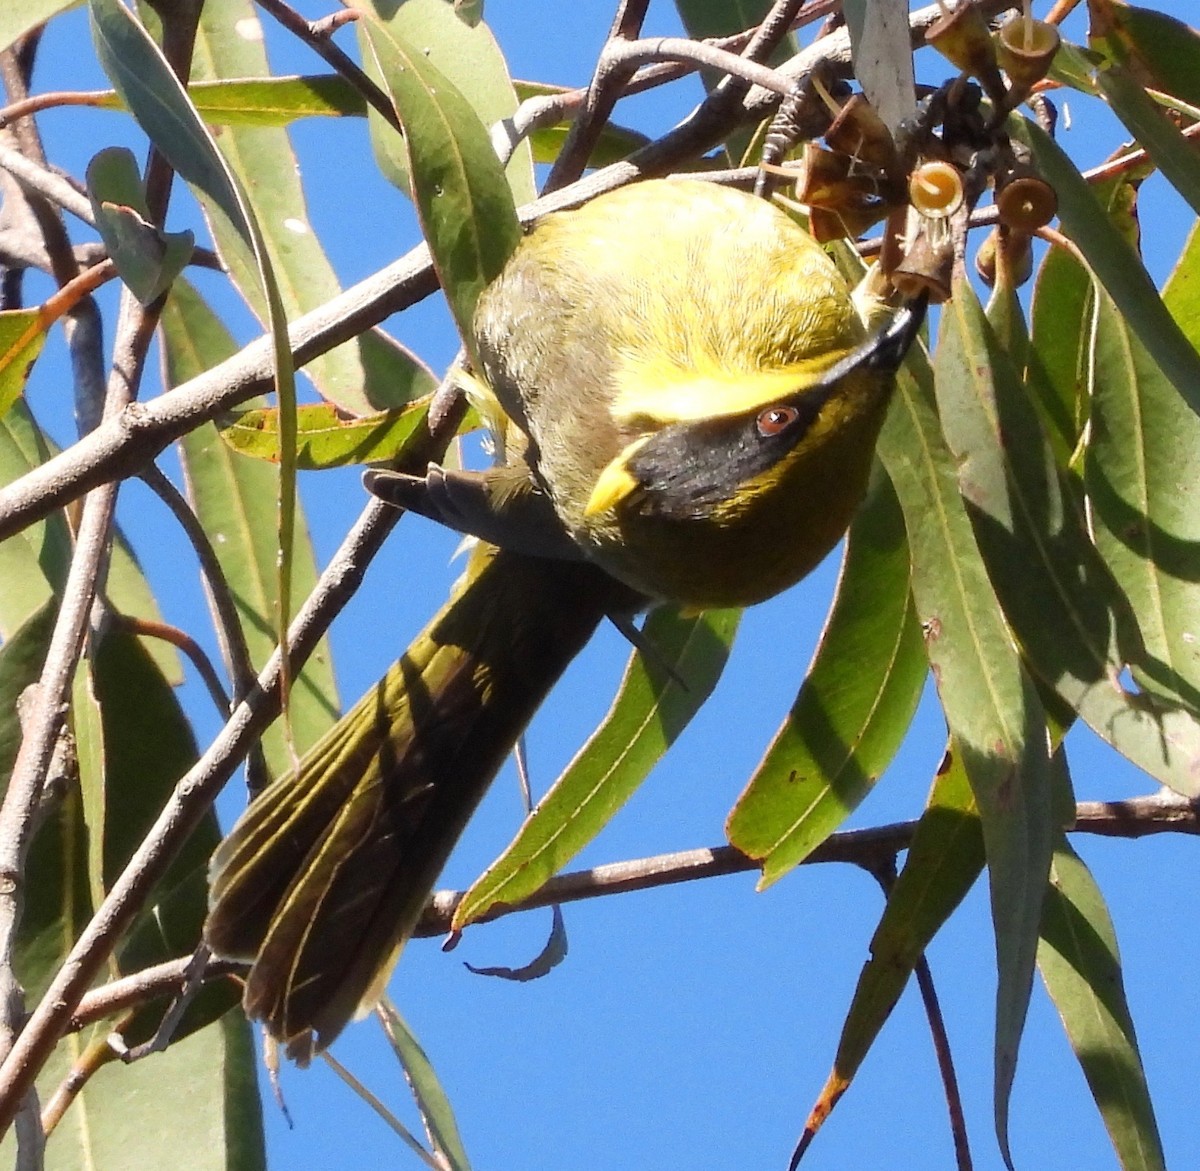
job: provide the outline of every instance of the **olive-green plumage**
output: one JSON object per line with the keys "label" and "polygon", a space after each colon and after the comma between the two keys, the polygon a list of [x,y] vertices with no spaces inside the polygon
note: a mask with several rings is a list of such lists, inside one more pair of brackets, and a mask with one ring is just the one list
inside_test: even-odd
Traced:
{"label": "olive-green plumage", "polygon": [[469,814],[540,701],[601,619],[665,600],[695,609],[755,603],[788,587],[815,566],[843,534],[862,496],[894,375],[920,314],[907,311],[887,333],[869,342],[844,281],[816,243],[780,211],[754,197],[697,181],[644,182],[540,221],[481,298],[476,312],[477,382],[505,415],[504,464],[486,473],[368,474],[372,492],[504,548],[477,550],[464,585],[379,684],[287,775],[258,797],[215,856],[207,938],[216,953],[253,959],[244,1004],[301,1059],[331,1041],[361,1003],[375,996]]}

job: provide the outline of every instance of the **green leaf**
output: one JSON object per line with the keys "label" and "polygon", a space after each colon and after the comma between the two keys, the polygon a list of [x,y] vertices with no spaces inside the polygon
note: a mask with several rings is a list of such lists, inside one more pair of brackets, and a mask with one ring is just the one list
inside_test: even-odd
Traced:
{"label": "green leaf", "polygon": [[1048,894],[1044,907],[1038,959],[1041,973],[1098,1105],[1123,1171],[1165,1171],[1166,1163],[1124,990],[1117,940],[1102,894],[1083,862],[1062,835],[1055,851]]}
{"label": "green leaf", "polygon": [[872,107],[888,127],[894,129],[916,113],[913,60],[909,29],[909,0],[843,0],[843,9],[851,41],[854,73]]}
{"label": "green leaf", "polygon": [[1039,127],[1024,119],[1013,117],[1007,123],[1011,134],[1031,149],[1036,167],[1058,193],[1059,215],[1065,232],[1081,250],[1099,285],[1111,298],[1139,340],[1193,412],[1200,412],[1200,357],[1173,320],[1135,250],[1113,224],[1099,200],[1068,157]]}
{"label": "green leaf", "polygon": [[93,159],[87,169],[88,192],[97,227],[121,278],[141,304],[149,305],[166,290],[191,259],[195,240],[191,230],[169,234],[148,221],[149,213],[136,161],[131,151],[121,146],[102,149]]}
{"label": "green leaf", "polygon": [[[1135,665],[1136,681],[1156,694],[1200,708],[1200,650],[1195,641],[1200,604],[1194,568],[1200,543],[1200,492],[1185,471],[1200,454],[1200,421],[1182,401],[1107,297],[1099,298],[1096,336],[1092,437],[1087,451],[1086,480],[1096,544],[1128,597],[1139,625],[1145,653]],[[1200,770],[1182,790],[1196,795]],[[1146,698],[1149,717],[1158,718],[1157,706],[1149,694]],[[1162,732],[1173,740],[1175,732],[1166,724]]]}
{"label": "green leaf", "polygon": [[915,346],[898,381],[898,393],[881,435],[879,451],[902,504],[913,562],[913,596],[945,715],[979,806],[987,854],[998,969],[995,1075],[995,1124],[1001,1150],[1008,1163],[1008,1109],[1019,1043],[1031,989],[1038,925],[1052,848],[1049,746],[1044,715],[1033,683],[1022,666],[980,556],[959,490],[956,463],[943,440],[934,408],[931,371]]}
{"label": "green leaf", "polygon": [[1115,65],[1097,72],[1097,80],[1102,95],[1154,163],[1196,213],[1200,215],[1200,162],[1192,144],[1168,118],[1162,107],[1151,98],[1129,72],[1120,66]]}
{"label": "green leaf", "polygon": [[886,907],[870,944],[870,957],[859,978],[841,1034],[833,1070],[821,1097],[833,1104],[845,1092],[902,993],[916,965],[937,932],[967,894],[984,866],[983,834],[979,814],[959,752],[951,745],[934,781],[927,806],[917,826],[904,866],[888,897]]}
{"label": "green leaf", "polygon": [[[238,454],[222,442],[214,425],[206,424],[181,439],[180,456],[191,501],[215,549],[237,605],[253,665],[262,668],[273,649],[272,626],[277,605],[276,546],[273,530],[273,505],[277,492],[277,468]],[[230,356],[237,348],[230,334],[185,279],[175,283],[164,307],[161,323],[168,386],[177,386]],[[333,677],[331,649],[324,639],[293,682],[290,696],[292,728],[297,750],[303,752],[333,723],[340,706]],[[306,594],[316,582],[316,564],[302,512],[297,512],[293,572],[296,589]],[[267,730],[262,741],[273,776],[291,767],[291,757],[278,723]]]}
{"label": "green leaf", "polygon": [[[1200,776],[1200,723],[1190,711],[1177,707],[1151,715],[1141,697],[1115,682],[1131,655],[1120,646],[1119,635],[1134,625],[1132,609],[1091,540],[1071,483],[1062,478],[1022,380],[1008,357],[1016,348],[1008,337],[998,337],[968,285],[963,281],[942,313],[943,328],[935,360],[936,389],[945,438],[957,461],[960,486],[993,584],[1032,669],[1096,732],[1165,784],[1188,787]],[[990,313],[1019,320],[1019,308],[998,289]]]}
{"label": "green leaf", "polygon": [[42,348],[46,335],[41,313],[38,309],[0,310],[0,417],[7,413],[23,392],[31,368]]}
{"label": "green leaf", "polygon": [[1058,466],[1066,468],[1074,455],[1090,410],[1090,328],[1094,308],[1091,277],[1086,268],[1066,249],[1049,248],[1038,270],[1030,312],[1031,329],[1030,374],[1028,389],[1034,396]]}
{"label": "green leaf", "polygon": [[[131,1066],[115,1061],[104,1066],[88,1081],[47,1142],[45,1171],[77,1171],[81,1168],[120,1168],[124,1171],[158,1171],[166,1165],[186,1166],[191,1171],[256,1171],[266,1167],[251,1029],[242,1017],[230,1013],[222,1022]],[[82,1036],[72,1035],[60,1045],[38,1084],[44,1101],[89,1043],[104,1045],[104,1032],[108,1025]],[[0,1149],[0,1158],[13,1156],[11,1137]]]}
{"label": "green leaf", "polygon": [[[406,0],[398,5],[392,0],[370,0],[374,18],[398,44],[410,49],[451,83],[457,93],[470,105],[485,129],[512,116],[520,103],[503,54],[487,24],[463,20],[445,0]],[[367,111],[374,154],[385,176],[407,194],[411,191],[408,157],[393,128],[374,110]],[[504,169],[516,204],[528,203],[537,196],[529,143],[521,143]],[[377,82],[380,74],[372,72],[367,21],[360,22],[361,43],[369,72]],[[403,110],[399,110],[406,133],[410,133]]]}
{"label": "green leaf", "polygon": [[227,219],[230,239],[240,242],[236,250],[261,281],[273,347],[275,389],[279,398],[282,459],[280,467],[277,530],[280,554],[277,564],[279,604],[275,618],[278,640],[286,655],[286,639],[291,607],[292,539],[295,527],[295,385],[286,316],[263,237],[247,199],[173,71],[148,33],[118,0],[89,0],[93,38],[101,65],[146,134],[174,168],[196,190],[211,219]]}
{"label": "green leaf", "polygon": [[470,1167],[450,1102],[427,1055],[390,999],[385,995],[379,1003],[379,1013],[389,1040],[403,1068],[435,1152],[445,1163],[449,1171],[469,1171]]}
{"label": "green leaf", "polygon": [[[286,131],[278,126],[230,126],[220,137],[221,150],[252,206],[288,318],[294,318],[331,300],[341,290],[335,272],[311,226],[297,161]],[[323,397],[351,414],[366,415],[378,409],[400,405],[434,389],[437,381],[421,362],[382,331],[375,328],[313,360],[304,367]],[[269,71],[263,41],[243,36],[238,30],[258,17],[250,0],[208,0],[201,14],[192,70],[195,79],[259,77]],[[227,225],[217,218],[212,225],[217,246],[241,292],[260,319],[267,319],[267,307],[257,269]],[[210,80],[206,92],[216,88]]]}
{"label": "green leaf", "polygon": [[[60,786],[31,845],[25,868],[24,904],[16,952],[16,974],[28,997],[40,996],[92,912],[87,876],[83,818],[78,788],[68,782]],[[54,625],[57,607],[50,602],[37,611],[0,646],[0,777],[6,787],[22,741],[17,705],[22,692],[40,677]]]}
{"label": "green leaf", "polygon": [[1164,92],[1195,106],[1200,104],[1200,36],[1194,28],[1162,12],[1125,4],[1107,3],[1093,10],[1090,42],[1093,47],[1111,59],[1124,63],[1133,71],[1135,80],[1145,88]]}
{"label": "green leaf", "polygon": [[511,190],[482,123],[458,89],[412,45],[400,43],[382,26],[369,19],[359,22],[405,131],[416,205],[443,289],[469,355],[474,359],[472,325],[476,303],[483,289],[496,278],[521,237]]}
{"label": "green leaf", "polygon": [[[346,419],[330,403],[300,406],[297,412],[297,467],[305,471],[391,460],[401,451],[404,445],[425,423],[429,404],[427,398],[406,406],[378,412],[364,417]],[[231,421],[220,426],[221,438],[240,454],[277,463],[279,459],[278,410],[271,408],[253,408],[232,413]]]}
{"label": "green leaf", "polygon": [[[197,758],[193,734],[173,691],[137,639],[118,629],[110,629],[96,644],[87,680],[91,688],[85,704],[74,707],[76,735],[80,745],[81,786],[89,841],[89,873],[93,881],[93,900],[97,905],[135,852],[179,779]],[[214,812],[206,814],[151,895],[117,953],[120,970],[127,974],[190,952],[196,947],[207,910],[207,861],[221,837]],[[190,1006],[175,1036],[179,1039],[219,1018],[237,1002],[235,985],[223,982],[204,988]],[[132,1044],[152,1036],[165,1006],[157,1002],[140,1011],[126,1027],[126,1040]],[[81,716],[88,715],[90,757],[99,757],[99,768],[86,766]]]}
{"label": "green leaf", "polygon": [[[65,580],[72,549],[71,536],[62,512],[56,512],[0,542],[0,640],[6,640],[50,599]],[[22,401],[0,418],[0,484],[9,484],[50,457],[51,449]]]}
{"label": "green leaf", "polygon": [[[235,126],[283,127],[304,117],[365,117],[367,106],[362,94],[346,79],[338,75],[318,75],[233,77],[214,80],[191,80],[187,86],[188,97],[205,122],[212,125]],[[97,108],[116,110],[127,109],[119,95],[114,90],[95,94]],[[252,45],[248,52],[261,56]]]}
{"label": "green leaf", "polygon": [[[64,584],[73,546],[64,514],[56,512],[0,543],[0,639],[8,636],[45,603]],[[56,454],[58,447],[43,433],[22,401],[18,403],[0,419],[0,484],[10,483]],[[124,535],[117,529],[106,586],[107,599],[122,614],[161,623],[162,619],[153,595]],[[145,638],[145,644],[171,683],[182,683],[183,674],[179,652],[161,639]]]}
{"label": "green leaf", "polygon": [[649,616],[641,634],[650,649],[631,658],[608,715],[529,816],[512,843],[467,892],[454,915],[456,929],[476,919],[498,902],[515,903],[538,889],[599,833],[636,789],[707,698],[721,674],[740,616],[740,610],[718,610],[687,618],[670,609],[658,609]]}
{"label": "green leaf", "polygon": [[900,508],[888,478],[878,473],[850,529],[838,591],[813,661],[790,712],[726,822],[730,842],[751,857],[764,860],[760,888],[773,883],[825,839],[863,799],[892,758],[912,720],[928,670],[919,627],[909,599],[909,557]]}

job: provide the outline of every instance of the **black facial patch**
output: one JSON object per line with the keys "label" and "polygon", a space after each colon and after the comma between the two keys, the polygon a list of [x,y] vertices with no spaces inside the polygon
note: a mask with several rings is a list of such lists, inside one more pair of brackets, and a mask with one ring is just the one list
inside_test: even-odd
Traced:
{"label": "black facial patch", "polygon": [[653,435],[628,459],[628,470],[641,486],[633,506],[644,515],[683,519],[705,515],[712,507],[732,497],[739,487],[772,467],[801,441],[832,393],[833,387],[820,387],[737,416],[668,425]]}

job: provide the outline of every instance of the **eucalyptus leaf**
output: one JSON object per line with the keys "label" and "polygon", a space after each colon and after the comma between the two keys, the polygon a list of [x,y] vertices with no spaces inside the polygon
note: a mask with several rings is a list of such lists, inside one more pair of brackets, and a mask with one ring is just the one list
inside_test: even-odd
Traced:
{"label": "eucalyptus leaf", "polygon": [[931,370],[915,346],[899,378],[897,396],[881,435],[879,450],[902,504],[913,560],[913,597],[946,718],[979,807],[987,855],[998,970],[995,1066],[995,1125],[1001,1152],[1009,1165],[1008,1111],[1019,1043],[1027,1011],[1035,962],[1037,933],[1053,842],[1049,747],[1045,718],[1035,686],[1021,663],[979,552],[959,489],[956,462],[945,445],[934,406]]}
{"label": "eucalyptus leaf", "polygon": [[454,927],[462,926],[484,915],[495,903],[517,901],[538,889],[593,839],[638,787],[654,765],[708,697],[719,678],[740,618],[740,610],[716,610],[687,618],[670,609],[658,609],[648,618],[641,634],[650,649],[633,655],[608,714],[525,822],[516,838],[467,892],[455,912]]}

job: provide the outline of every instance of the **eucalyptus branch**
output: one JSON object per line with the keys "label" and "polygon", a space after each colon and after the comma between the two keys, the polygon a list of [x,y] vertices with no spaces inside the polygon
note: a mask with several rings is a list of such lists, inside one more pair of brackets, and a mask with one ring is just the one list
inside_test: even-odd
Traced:
{"label": "eucalyptus branch", "polygon": [[[77,1032],[91,1024],[129,1009],[136,1009],[161,998],[178,994],[186,982],[194,957],[190,955],[166,961],[107,983],[84,994],[63,1032]],[[209,982],[225,978],[244,969],[245,965],[229,961],[210,959],[205,967],[204,980]]]}
{"label": "eucalyptus branch", "polygon": [[[207,420],[269,388],[272,368],[272,340],[262,335],[231,358],[148,403],[134,403],[71,446],[0,491],[0,541],[103,482],[139,473],[168,445]],[[298,366],[339,344],[353,338],[391,314],[429,295],[437,286],[427,248],[422,243],[405,256],[295,321],[288,331]]]}
{"label": "eucalyptus branch", "polygon": [[[528,899],[495,909],[484,921],[539,908],[561,901],[576,901],[757,870],[759,865],[730,846],[717,846],[625,861],[560,875]],[[1181,798],[1146,797],[1122,802],[1087,802],[1078,804],[1075,831],[1107,836],[1132,838],[1168,832],[1200,835],[1200,808]],[[77,1031],[97,1021],[179,991],[194,957],[188,954],[110,982],[85,993],[65,1022],[64,1031]],[[834,862],[868,866],[892,859],[910,844],[916,821],[834,834],[803,861],[807,865]],[[450,921],[465,892],[442,890],[433,894],[414,935],[420,937],[444,936],[450,929]],[[227,978],[245,970],[246,963],[210,959],[204,974],[205,981]]]}
{"label": "eucalyptus branch", "polygon": [[551,192],[568,185],[581,175],[603,128],[624,88],[636,71],[636,65],[623,65],[614,55],[615,47],[635,38],[640,34],[648,6],[648,0],[620,0],[609,33],[607,42],[599,58],[583,102],[545,183],[545,191]]}
{"label": "eucalyptus branch", "polygon": [[51,1094],[42,1111],[41,1124],[43,1131],[47,1136],[53,1132],[69,1107],[78,1097],[92,1077],[102,1068],[117,1059],[117,1053],[111,1046],[107,1037],[99,1036],[92,1039],[72,1065],[67,1074]]}
{"label": "eucalyptus branch", "polygon": [[[486,923],[510,914],[558,904],[758,870],[760,864],[732,846],[714,846],[619,862],[557,875],[526,899],[495,907],[478,921]],[[1179,797],[1152,796],[1113,802],[1084,802],[1077,805],[1073,832],[1134,839],[1160,833],[1200,834],[1200,805]],[[804,859],[804,864],[841,862],[871,869],[895,857],[909,845],[917,823],[913,821],[832,834]],[[413,934],[419,938],[448,934],[454,913],[466,895],[464,891],[437,891],[431,898]]]}
{"label": "eucalyptus branch", "polygon": [[972,1171],[973,1163],[970,1149],[960,1088],[954,1066],[949,1040],[927,957],[922,953],[914,966],[914,974],[932,1035],[935,1054],[944,1089],[955,1151],[957,1171]]}
{"label": "eucalyptus branch", "polygon": [[743,51],[743,55],[747,60],[760,63],[767,59],[792,28],[801,9],[805,7],[805,0],[776,0],[770,11],[766,14]]}
{"label": "eucalyptus branch", "polygon": [[39,195],[91,227],[95,228],[95,221],[90,202],[86,196],[82,194],[67,180],[53,171],[32,161],[15,148],[0,141],[0,167],[6,171],[28,192]]}
{"label": "eucalyptus branch", "polygon": [[[7,1132],[23,1096],[66,1027],[78,1003],[148,896],[232,772],[279,708],[280,657],[278,648],[260,675],[253,691],[242,701],[204,754],[178,783],[151,828],[70,951],[0,1067],[0,1133]],[[399,518],[399,512],[373,499],[365,508],[296,617],[289,632],[290,669],[293,674],[301,668],[332,621],[358,587],[368,565]],[[439,456],[460,422],[462,406],[445,414],[438,425],[409,454],[405,465],[420,469]]]}

